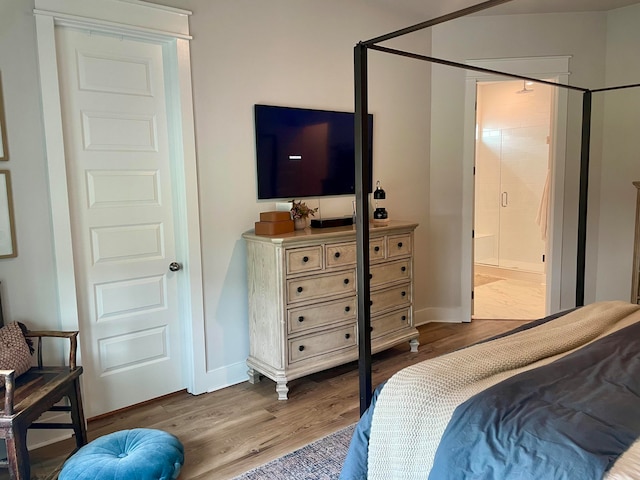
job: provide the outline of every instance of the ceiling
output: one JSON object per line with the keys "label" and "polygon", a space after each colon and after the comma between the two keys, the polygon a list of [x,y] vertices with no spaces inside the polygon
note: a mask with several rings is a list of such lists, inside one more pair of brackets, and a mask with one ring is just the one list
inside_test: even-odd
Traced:
{"label": "ceiling", "polygon": [[[640,0],[513,0],[504,4],[482,11],[478,15],[501,15],[508,14],[541,13],[582,12],[591,11],[605,11],[640,3]],[[369,0],[367,1],[408,13],[416,16],[416,22],[428,20],[474,5],[481,3],[481,0]]]}
{"label": "ceiling", "polygon": [[[605,11],[640,3],[640,0],[539,0],[513,0],[506,4],[486,10],[485,13],[490,15],[499,14],[544,13],[577,12],[598,11]],[[425,3],[418,0],[409,0],[415,3]]]}

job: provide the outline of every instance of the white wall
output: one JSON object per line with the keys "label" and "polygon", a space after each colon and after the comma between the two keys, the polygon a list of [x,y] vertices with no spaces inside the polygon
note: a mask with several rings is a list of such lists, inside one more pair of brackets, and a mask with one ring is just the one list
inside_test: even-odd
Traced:
{"label": "white wall", "polygon": [[[569,84],[595,88],[604,85],[604,69],[606,30],[606,14],[594,13],[574,14],[489,16],[463,18],[435,27],[433,32],[432,45],[433,56],[463,62],[474,59],[571,55]],[[465,71],[441,66],[433,68],[432,89],[431,201],[429,244],[435,253],[432,266],[440,274],[436,283],[429,285],[428,303],[452,309],[459,305],[461,254],[462,228],[461,224],[462,198],[462,179],[464,95]],[[568,126],[564,208],[561,307],[566,308],[574,305],[580,134],[581,94],[572,92],[569,96],[569,122]],[[598,210],[596,203],[592,201],[590,207],[589,230],[589,259],[587,265],[587,302],[594,299]],[[598,199],[601,134],[601,116],[596,102],[592,138],[592,170],[590,192],[592,199]]]}
{"label": "white wall", "polygon": [[33,328],[47,327],[60,329],[60,321],[57,314],[57,297],[55,279],[48,185],[36,57],[35,23],[33,16],[33,2],[29,0],[0,2],[0,75],[2,82],[10,161],[0,163],[0,169],[7,169],[11,172],[18,257],[0,260],[0,281],[2,285],[3,304],[5,316],[8,321],[23,321]]}
{"label": "white wall", "polygon": [[[156,2],[191,10],[192,62],[201,217],[206,326],[207,368],[217,380],[210,390],[246,380],[245,360],[248,353],[247,300],[245,247],[240,234],[252,228],[261,211],[274,209],[274,202],[256,201],[255,154],[252,106],[257,103],[353,111],[354,99],[353,47],[360,42],[411,24],[413,19],[370,5],[367,1],[255,0],[212,1],[196,0],[164,0]],[[0,260],[0,279],[3,289],[6,316],[10,320],[24,320],[38,328],[59,328],[50,210],[36,56],[36,42],[32,0],[0,1],[0,73],[2,77],[11,161],[0,163],[0,169],[9,168],[13,177],[14,201],[19,254],[16,259]],[[392,218],[420,222],[416,235],[416,319],[425,305],[428,213],[425,191],[429,183],[428,150],[429,114],[428,65],[372,52],[370,56],[370,110],[374,115],[374,178],[380,179],[389,197],[385,204]],[[323,199],[320,206],[324,216],[351,215],[351,197]],[[423,32],[392,43],[425,53],[430,47],[430,34]]]}
{"label": "white wall", "polygon": [[[640,179],[640,88],[601,93],[605,100],[603,153],[600,194],[599,198],[600,212],[598,243],[598,273],[596,283],[596,300],[615,299],[630,300],[636,194],[632,182]],[[640,83],[640,60],[636,49],[640,42],[640,4],[614,11],[609,14],[607,26],[607,68],[606,85],[611,86]]]}
{"label": "white wall", "polygon": [[[353,46],[362,41],[407,25],[410,20],[368,6],[361,1],[272,0],[268,2],[249,0],[206,2],[195,0],[166,0],[165,4],[191,10],[192,65],[201,214],[206,326],[207,364],[209,370],[224,369],[229,383],[245,380],[245,360],[248,353],[247,302],[245,247],[240,234],[252,228],[261,211],[274,209],[274,202],[256,201],[255,146],[253,126],[253,105],[257,103],[352,111],[354,107]],[[416,234],[416,272],[421,272],[416,280],[416,309],[424,305],[426,214],[423,199],[428,177],[428,68],[406,60],[384,58],[379,54],[370,56],[370,110],[374,115],[374,178],[381,180],[388,195],[387,208],[393,218],[414,220],[422,224]],[[320,201],[322,216],[351,215],[351,197]],[[423,50],[428,47],[429,36],[425,34],[403,41]]]}
{"label": "white wall", "polygon": [[[58,311],[46,162],[37,67],[35,25],[33,14],[33,1],[18,1],[0,2],[0,77],[3,92],[10,161],[0,162],[0,169],[10,170],[11,175],[18,257],[0,260],[0,283],[5,321],[22,321],[33,329],[61,329],[61,323]],[[51,430],[30,433],[28,440],[30,448],[60,437],[59,431]],[[62,361],[61,350],[56,349],[56,342],[52,342],[43,350],[49,361]],[[63,414],[55,414],[63,418],[47,417],[54,421],[66,421]],[[5,446],[3,441],[0,445],[0,456],[5,455]]]}

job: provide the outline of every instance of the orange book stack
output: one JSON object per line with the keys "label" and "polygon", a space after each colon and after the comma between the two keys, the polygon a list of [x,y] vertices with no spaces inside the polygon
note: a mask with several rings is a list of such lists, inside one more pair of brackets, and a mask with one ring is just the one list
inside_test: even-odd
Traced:
{"label": "orange book stack", "polygon": [[294,223],[290,216],[290,212],[286,211],[269,211],[260,213],[260,221],[255,223],[255,235],[277,235],[285,233],[289,233],[294,231]]}

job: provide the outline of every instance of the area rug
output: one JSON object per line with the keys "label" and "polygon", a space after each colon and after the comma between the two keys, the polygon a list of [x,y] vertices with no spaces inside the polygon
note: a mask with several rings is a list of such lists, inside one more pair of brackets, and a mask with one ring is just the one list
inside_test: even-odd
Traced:
{"label": "area rug", "polygon": [[351,425],[284,456],[247,472],[233,479],[238,480],[289,479],[302,480],[337,480],[346,456],[355,425]]}

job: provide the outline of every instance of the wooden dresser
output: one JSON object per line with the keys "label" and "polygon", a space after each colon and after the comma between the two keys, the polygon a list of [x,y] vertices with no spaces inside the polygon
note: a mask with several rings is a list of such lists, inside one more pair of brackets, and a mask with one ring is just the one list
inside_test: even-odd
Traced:
{"label": "wooden dresser", "polygon": [[[279,400],[287,400],[287,381],[358,359],[357,335],[356,252],[355,226],[316,229],[307,229],[277,236],[258,236],[252,231],[243,234],[247,247],[250,354],[247,360],[249,381],[255,384],[263,374],[275,381]],[[410,343],[412,352],[418,351],[418,331],[413,325],[413,235],[417,224],[392,222],[387,226],[370,228],[370,248],[372,352],[377,352],[406,341]]]}

